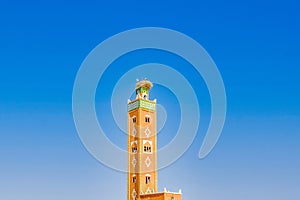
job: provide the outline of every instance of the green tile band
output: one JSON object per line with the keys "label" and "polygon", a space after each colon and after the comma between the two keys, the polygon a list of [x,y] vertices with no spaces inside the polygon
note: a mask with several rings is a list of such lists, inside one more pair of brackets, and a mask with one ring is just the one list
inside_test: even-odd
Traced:
{"label": "green tile band", "polygon": [[135,101],[131,103],[128,104],[128,112],[137,108],[141,108],[153,111],[157,110],[156,109],[156,104],[157,103],[148,101],[142,100],[139,100]]}

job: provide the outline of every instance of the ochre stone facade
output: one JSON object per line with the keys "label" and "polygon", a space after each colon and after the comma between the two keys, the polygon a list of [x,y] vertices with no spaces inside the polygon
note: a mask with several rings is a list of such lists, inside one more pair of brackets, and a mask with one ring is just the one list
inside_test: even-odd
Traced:
{"label": "ochre stone facade", "polygon": [[164,192],[160,192],[162,193],[145,194],[140,196],[140,199],[143,200],[181,200],[181,193]]}
{"label": "ochre stone facade", "polygon": [[174,193],[165,191],[163,192],[158,192],[157,173],[157,146],[156,123],[156,100],[153,101],[149,100],[149,91],[152,86],[151,82],[147,80],[138,81],[136,87],[136,99],[128,102],[128,168],[127,189],[128,187],[127,196],[127,200],[159,200],[163,199],[174,200],[181,200],[181,193]]}

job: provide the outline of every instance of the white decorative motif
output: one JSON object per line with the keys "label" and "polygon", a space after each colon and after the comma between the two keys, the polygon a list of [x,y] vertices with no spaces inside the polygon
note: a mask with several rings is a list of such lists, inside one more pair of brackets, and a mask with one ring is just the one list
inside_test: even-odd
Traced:
{"label": "white decorative motif", "polygon": [[148,138],[151,134],[151,132],[149,128],[147,126],[145,130],[145,134]]}
{"label": "white decorative motif", "polygon": [[146,191],[146,194],[150,194],[151,193],[151,189],[148,187]]}
{"label": "white decorative motif", "polygon": [[146,166],[149,167],[151,165],[151,161],[149,157],[148,155],[145,161]]}
{"label": "white decorative motif", "polygon": [[135,127],[133,127],[132,134],[134,136],[136,136],[137,135],[137,131]]}
{"label": "white decorative motif", "polygon": [[144,193],[141,189],[140,194],[144,194]]}
{"label": "white decorative motif", "polygon": [[136,140],[131,142],[131,146],[135,145],[133,144],[138,145],[138,141]]}
{"label": "white decorative motif", "polygon": [[133,157],[132,162],[131,162],[134,168],[135,168],[135,167],[137,163],[137,161],[135,157]]}
{"label": "white decorative motif", "polygon": [[149,143],[152,148],[152,141],[150,140],[143,140],[143,145],[146,145],[144,144]]}
{"label": "white decorative motif", "polygon": [[135,200],[137,195],[137,193],[135,189],[133,189],[132,194],[132,199]]}

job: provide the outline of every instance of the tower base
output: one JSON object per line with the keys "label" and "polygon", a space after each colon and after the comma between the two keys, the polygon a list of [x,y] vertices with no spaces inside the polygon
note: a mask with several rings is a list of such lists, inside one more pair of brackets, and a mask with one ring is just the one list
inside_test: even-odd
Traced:
{"label": "tower base", "polygon": [[140,200],[181,200],[182,198],[182,194],[180,193],[170,192],[166,192],[167,191],[163,192],[147,194],[144,194],[140,195]]}

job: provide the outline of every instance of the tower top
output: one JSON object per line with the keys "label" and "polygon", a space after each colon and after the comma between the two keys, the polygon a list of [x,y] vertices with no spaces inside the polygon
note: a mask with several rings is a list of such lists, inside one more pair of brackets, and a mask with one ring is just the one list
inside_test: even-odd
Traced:
{"label": "tower top", "polygon": [[153,86],[152,82],[151,82],[147,79],[146,78],[143,80],[138,80],[137,78],[136,89],[136,99],[144,99],[149,100],[149,91],[152,87]]}
{"label": "tower top", "polygon": [[146,78],[143,80],[141,80],[137,79],[136,88],[136,90],[143,87],[144,88],[146,89],[147,87],[148,90],[152,88],[153,85],[152,82],[151,82]]}

